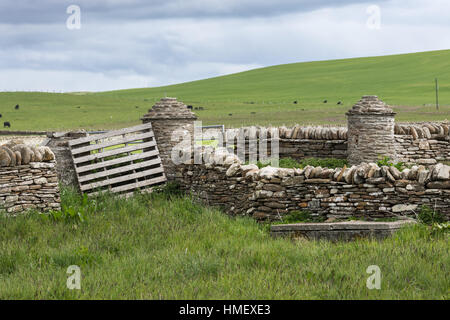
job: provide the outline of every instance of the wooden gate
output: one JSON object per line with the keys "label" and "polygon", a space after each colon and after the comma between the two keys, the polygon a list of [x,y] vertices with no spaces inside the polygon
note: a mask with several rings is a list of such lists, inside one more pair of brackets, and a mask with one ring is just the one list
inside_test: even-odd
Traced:
{"label": "wooden gate", "polygon": [[166,179],[153,132],[150,122],[141,125],[89,136],[69,141],[69,144],[78,180],[80,190],[89,195],[94,195],[108,190],[112,192],[129,196],[136,190],[147,188],[163,183]]}

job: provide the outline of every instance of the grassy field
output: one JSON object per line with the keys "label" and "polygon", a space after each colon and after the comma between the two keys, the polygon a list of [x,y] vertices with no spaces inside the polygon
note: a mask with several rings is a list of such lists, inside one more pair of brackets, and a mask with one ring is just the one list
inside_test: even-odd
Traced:
{"label": "grassy field", "polygon": [[[448,275],[449,262],[448,239],[445,235],[432,236],[426,226],[418,225],[404,229],[391,238],[383,241],[368,240],[340,243],[271,239],[265,227],[248,218],[231,218],[216,210],[208,209],[195,204],[189,198],[176,198],[169,200],[165,194],[140,196],[124,201],[109,196],[88,201],[64,189],[62,196],[64,209],[76,217],[79,211],[84,222],[76,218],[56,218],[35,214],[12,218],[0,217],[0,299],[242,299],[449,299],[450,281]],[[377,265],[382,269],[381,290],[369,290],[366,286],[368,265]],[[67,269],[71,264],[81,267],[81,290],[70,290],[66,288]]]}
{"label": "grassy field", "polygon": [[[0,92],[0,112],[4,121],[11,121],[11,130],[60,130],[80,128],[91,129],[101,129],[118,128],[139,123],[139,119],[156,101],[165,96],[173,96],[194,107],[202,106],[205,110],[195,111],[204,124],[223,124],[236,127],[247,125],[275,125],[345,123],[345,113],[362,95],[375,94],[394,107],[398,121],[417,121],[450,119],[450,50],[376,57],[289,64],[270,67],[219,77],[164,87],[135,89],[93,93],[86,92],[61,94],[54,93]],[[440,110],[436,112],[434,82],[437,76],[440,84]],[[20,111],[13,110],[16,103],[21,106]],[[336,105],[340,100],[344,105]]]}

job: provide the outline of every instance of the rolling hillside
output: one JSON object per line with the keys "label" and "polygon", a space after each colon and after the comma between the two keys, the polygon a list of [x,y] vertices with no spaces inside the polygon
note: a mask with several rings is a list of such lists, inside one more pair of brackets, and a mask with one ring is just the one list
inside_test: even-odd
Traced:
{"label": "rolling hillside", "polygon": [[[177,97],[187,104],[204,107],[204,111],[195,111],[204,124],[224,124],[228,126],[257,125],[275,125],[299,123],[345,123],[345,112],[364,94],[375,94],[394,107],[399,121],[414,121],[450,119],[450,50],[444,50],[409,54],[289,64],[275,66],[219,77],[164,87],[122,90],[96,93],[71,93],[63,94],[16,92],[0,93],[0,111],[4,121],[11,121],[11,130],[57,130],[75,128],[98,129],[120,127],[139,123],[139,118],[157,100],[165,95]],[[440,84],[440,110],[436,111],[434,104],[435,100],[434,80],[437,76]],[[16,103],[21,105],[20,111],[13,110]],[[337,105],[337,101],[342,101],[343,105]]]}

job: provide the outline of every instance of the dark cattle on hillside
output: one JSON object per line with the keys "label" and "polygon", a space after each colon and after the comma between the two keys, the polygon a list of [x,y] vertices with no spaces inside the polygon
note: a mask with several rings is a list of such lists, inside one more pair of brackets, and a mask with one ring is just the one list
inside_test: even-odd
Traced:
{"label": "dark cattle on hillside", "polygon": [[19,105],[17,104],[15,107],[16,111],[17,110],[19,109]]}
{"label": "dark cattle on hillside", "polygon": [[295,104],[296,104],[299,102],[297,101],[292,102]]}
{"label": "dark cattle on hillside", "polygon": [[327,100],[324,100],[323,103],[327,103]]}
{"label": "dark cattle on hillside", "polygon": [[192,105],[188,105],[187,108],[192,110],[193,108],[193,106]]}
{"label": "dark cattle on hillside", "polygon": [[0,114],[0,119],[2,116],[2,114]]}
{"label": "dark cattle on hillside", "polygon": [[10,122],[4,122],[4,128],[8,127],[9,129],[11,126]]}
{"label": "dark cattle on hillside", "polygon": [[343,103],[340,101],[338,101],[337,105],[341,105]]}

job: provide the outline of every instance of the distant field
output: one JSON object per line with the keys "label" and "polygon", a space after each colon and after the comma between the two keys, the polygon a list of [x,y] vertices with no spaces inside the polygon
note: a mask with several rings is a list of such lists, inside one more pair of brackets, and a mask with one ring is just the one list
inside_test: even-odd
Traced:
{"label": "distant field", "polygon": [[[204,107],[203,111],[195,111],[204,124],[224,124],[229,127],[247,125],[275,125],[345,123],[345,112],[364,94],[375,94],[394,107],[398,121],[418,121],[450,119],[450,50],[388,56],[302,63],[274,66],[221,77],[163,87],[124,90],[95,93],[70,93],[66,94],[46,93],[12,92],[0,93],[0,111],[3,121],[11,122],[11,130],[60,130],[80,128],[91,129],[119,128],[139,123],[139,118],[158,100],[166,95],[176,97],[187,104]],[[436,111],[434,104],[435,100],[434,80],[437,76],[440,84],[440,110]],[[20,110],[13,110],[16,104],[20,104]],[[336,105],[340,100],[344,105]]]}

